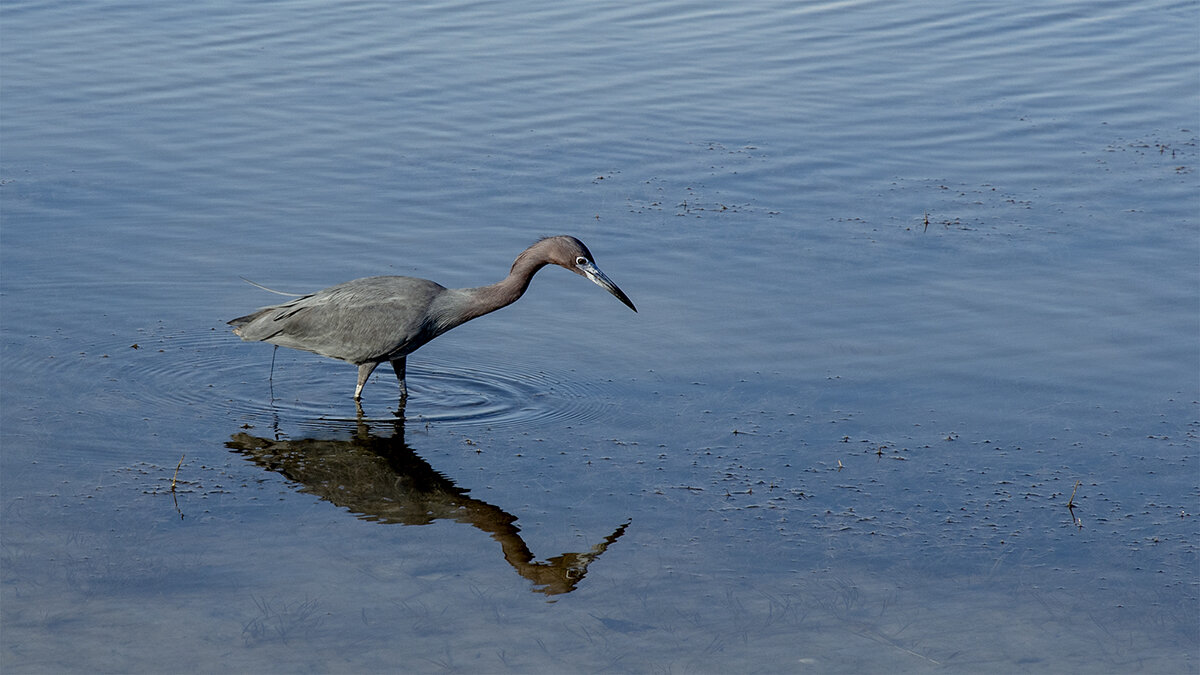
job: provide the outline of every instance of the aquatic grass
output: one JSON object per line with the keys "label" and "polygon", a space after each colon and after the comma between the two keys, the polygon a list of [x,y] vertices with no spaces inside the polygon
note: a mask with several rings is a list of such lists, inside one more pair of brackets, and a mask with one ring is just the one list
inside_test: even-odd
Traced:
{"label": "aquatic grass", "polygon": [[258,614],[242,624],[242,635],[246,646],[269,642],[279,642],[286,645],[293,640],[301,640],[312,635],[321,624],[322,620],[317,601],[309,598],[296,602],[284,602],[273,604],[264,597],[255,597],[251,599]]}

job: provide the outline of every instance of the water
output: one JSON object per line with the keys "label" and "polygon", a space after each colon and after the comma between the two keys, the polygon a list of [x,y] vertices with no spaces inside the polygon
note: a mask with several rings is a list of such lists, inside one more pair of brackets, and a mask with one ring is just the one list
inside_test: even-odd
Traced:
{"label": "water", "polygon": [[[1194,3],[958,3],[951,7],[881,3],[313,3],[5,3],[0,29],[0,311],[1,665],[14,672],[77,671],[931,671],[1196,671],[1200,648],[1197,525],[1200,372],[1197,11]],[[352,406],[353,367],[305,354],[271,349],[238,342],[223,322],[276,299],[237,278],[299,292],[370,274],[413,274],[458,287],[493,282],[535,237],[575,233],[640,308],[636,315],[587,282],[547,268],[519,303],[441,337],[409,359],[411,402],[397,425],[394,378],[383,366],[367,386],[361,421]]]}

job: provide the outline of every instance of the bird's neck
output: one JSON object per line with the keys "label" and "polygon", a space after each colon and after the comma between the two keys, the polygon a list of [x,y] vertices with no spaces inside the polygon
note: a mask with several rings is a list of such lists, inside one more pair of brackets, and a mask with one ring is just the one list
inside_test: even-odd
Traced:
{"label": "bird's neck", "polygon": [[533,276],[545,263],[520,256],[514,263],[508,275],[496,284],[463,290],[469,299],[465,307],[461,308],[462,322],[481,316],[511,304],[520,298],[528,287]]}

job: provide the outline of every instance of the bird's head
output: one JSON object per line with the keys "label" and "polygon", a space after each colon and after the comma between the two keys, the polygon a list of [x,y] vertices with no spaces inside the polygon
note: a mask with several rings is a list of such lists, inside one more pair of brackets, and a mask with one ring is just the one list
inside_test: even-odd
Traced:
{"label": "bird's head", "polygon": [[593,256],[586,246],[575,237],[564,235],[542,239],[529,249],[530,253],[536,249],[546,262],[558,265],[587,278],[610,293],[636,313],[636,307],[623,291],[596,266]]}

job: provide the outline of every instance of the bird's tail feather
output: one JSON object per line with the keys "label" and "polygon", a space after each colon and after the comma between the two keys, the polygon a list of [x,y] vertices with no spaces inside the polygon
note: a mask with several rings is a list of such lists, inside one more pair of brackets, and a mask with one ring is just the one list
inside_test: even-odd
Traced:
{"label": "bird's tail feather", "polygon": [[299,294],[280,291],[264,286],[246,278],[247,277],[238,277],[243,280],[243,281],[260,289],[272,293],[288,297],[301,297],[306,294]]}

